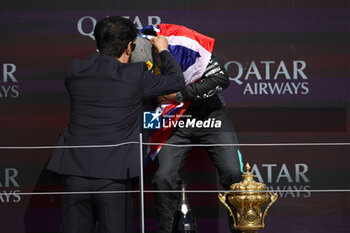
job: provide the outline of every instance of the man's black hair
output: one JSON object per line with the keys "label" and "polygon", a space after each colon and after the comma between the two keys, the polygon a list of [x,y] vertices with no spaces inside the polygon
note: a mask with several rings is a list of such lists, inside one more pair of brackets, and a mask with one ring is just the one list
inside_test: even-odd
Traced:
{"label": "man's black hair", "polygon": [[112,16],[104,18],[97,22],[94,31],[94,35],[96,43],[98,49],[102,54],[119,58],[123,53],[127,47],[129,42],[133,42],[137,37],[138,31],[134,24],[128,19],[118,16]]}
{"label": "man's black hair", "polygon": [[142,34],[148,35],[157,36],[157,34],[154,30],[150,29],[144,29],[142,32]]}

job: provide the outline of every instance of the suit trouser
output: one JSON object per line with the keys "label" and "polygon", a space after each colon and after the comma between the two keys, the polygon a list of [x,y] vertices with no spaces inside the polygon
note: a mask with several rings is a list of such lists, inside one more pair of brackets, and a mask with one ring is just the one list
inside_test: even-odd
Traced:
{"label": "suit trouser", "polygon": [[[61,230],[64,233],[95,233],[96,223],[98,224],[99,233],[124,233],[129,231],[132,215],[132,194],[114,194],[104,194],[68,194],[62,196]],[[132,180],[124,180],[120,181],[105,179],[99,179],[74,176],[65,176],[63,180],[63,192],[77,192],[100,191],[119,191],[132,190]]]}
{"label": "suit trouser", "polygon": [[[214,118],[222,121],[222,126],[217,129],[195,128],[177,128],[169,138],[166,143],[184,145],[193,143],[208,144],[234,144],[238,143],[230,118],[226,109],[220,109],[210,114],[207,118]],[[152,180],[153,189],[158,190],[176,190],[180,180],[180,171],[184,164],[191,149],[190,147],[179,147],[163,146],[156,158],[155,163],[155,173]],[[241,178],[241,162],[236,147],[228,146],[217,146],[213,147],[204,147],[208,155],[215,166],[219,175],[220,183],[224,188],[228,190],[231,184],[239,182]],[[167,233],[171,232],[171,222],[174,211],[178,206],[178,195],[175,193],[156,193],[155,196],[156,209],[160,233]]]}

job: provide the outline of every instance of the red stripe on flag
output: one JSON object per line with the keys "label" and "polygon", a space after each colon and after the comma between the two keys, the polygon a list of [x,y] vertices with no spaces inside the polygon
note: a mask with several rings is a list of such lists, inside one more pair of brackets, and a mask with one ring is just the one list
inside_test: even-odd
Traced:
{"label": "red stripe on flag", "polygon": [[196,41],[204,48],[211,53],[212,53],[214,47],[215,39],[202,34],[183,26],[171,24],[158,24],[160,31],[158,34],[166,36],[184,36],[188,38],[192,39]]}
{"label": "red stripe on flag", "polygon": [[[162,128],[156,131],[151,137],[150,142],[153,143],[165,143],[172,133],[174,129],[173,127],[168,127],[170,128]],[[177,111],[173,120],[171,121],[176,122],[177,122],[187,109],[191,102],[192,101],[186,101],[181,109],[179,109],[178,113]],[[149,155],[153,155],[153,153],[154,153],[164,145],[151,145]],[[165,112],[169,112],[169,109],[165,108],[164,111]]]}

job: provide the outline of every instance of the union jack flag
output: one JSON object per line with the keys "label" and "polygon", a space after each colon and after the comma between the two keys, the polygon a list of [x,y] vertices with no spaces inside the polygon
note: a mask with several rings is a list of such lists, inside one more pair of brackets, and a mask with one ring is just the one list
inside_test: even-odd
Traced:
{"label": "union jack flag", "polygon": [[[186,85],[198,82],[201,78],[209,62],[214,47],[215,39],[209,37],[183,26],[171,24],[160,24],[156,26],[148,26],[139,31],[141,32],[147,29],[150,29],[154,31],[159,35],[164,35],[168,40],[168,48],[170,52],[181,66],[184,76]],[[151,160],[155,159],[158,153],[173,131],[173,126],[168,128],[161,128],[152,133],[149,142],[154,144],[148,146],[147,154],[145,158],[145,165]],[[180,104],[174,100],[172,103],[162,104],[158,106],[157,110],[162,112],[161,116],[165,119],[167,119],[166,115],[174,115],[171,121],[176,122],[184,114],[190,104],[190,100]]]}

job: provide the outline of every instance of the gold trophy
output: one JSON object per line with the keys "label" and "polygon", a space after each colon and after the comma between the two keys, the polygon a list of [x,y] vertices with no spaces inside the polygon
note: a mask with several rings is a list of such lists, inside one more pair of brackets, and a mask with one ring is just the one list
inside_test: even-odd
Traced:
{"label": "gold trophy", "polygon": [[[254,181],[254,175],[250,171],[251,168],[248,162],[246,165],[246,171],[242,175],[242,182],[233,184],[229,187],[232,192],[225,192],[223,196],[220,192],[219,195],[219,199],[222,203],[229,211],[233,219],[233,228],[239,230],[243,231],[243,233],[257,233],[257,230],[264,228],[264,220],[267,214],[268,210],[271,206],[277,199],[277,193],[272,194],[270,191],[268,197],[265,184]],[[262,207],[267,203],[269,199],[271,200],[264,212],[262,215]],[[234,210],[230,208],[226,201],[226,195],[228,198],[229,203],[233,206]]]}

